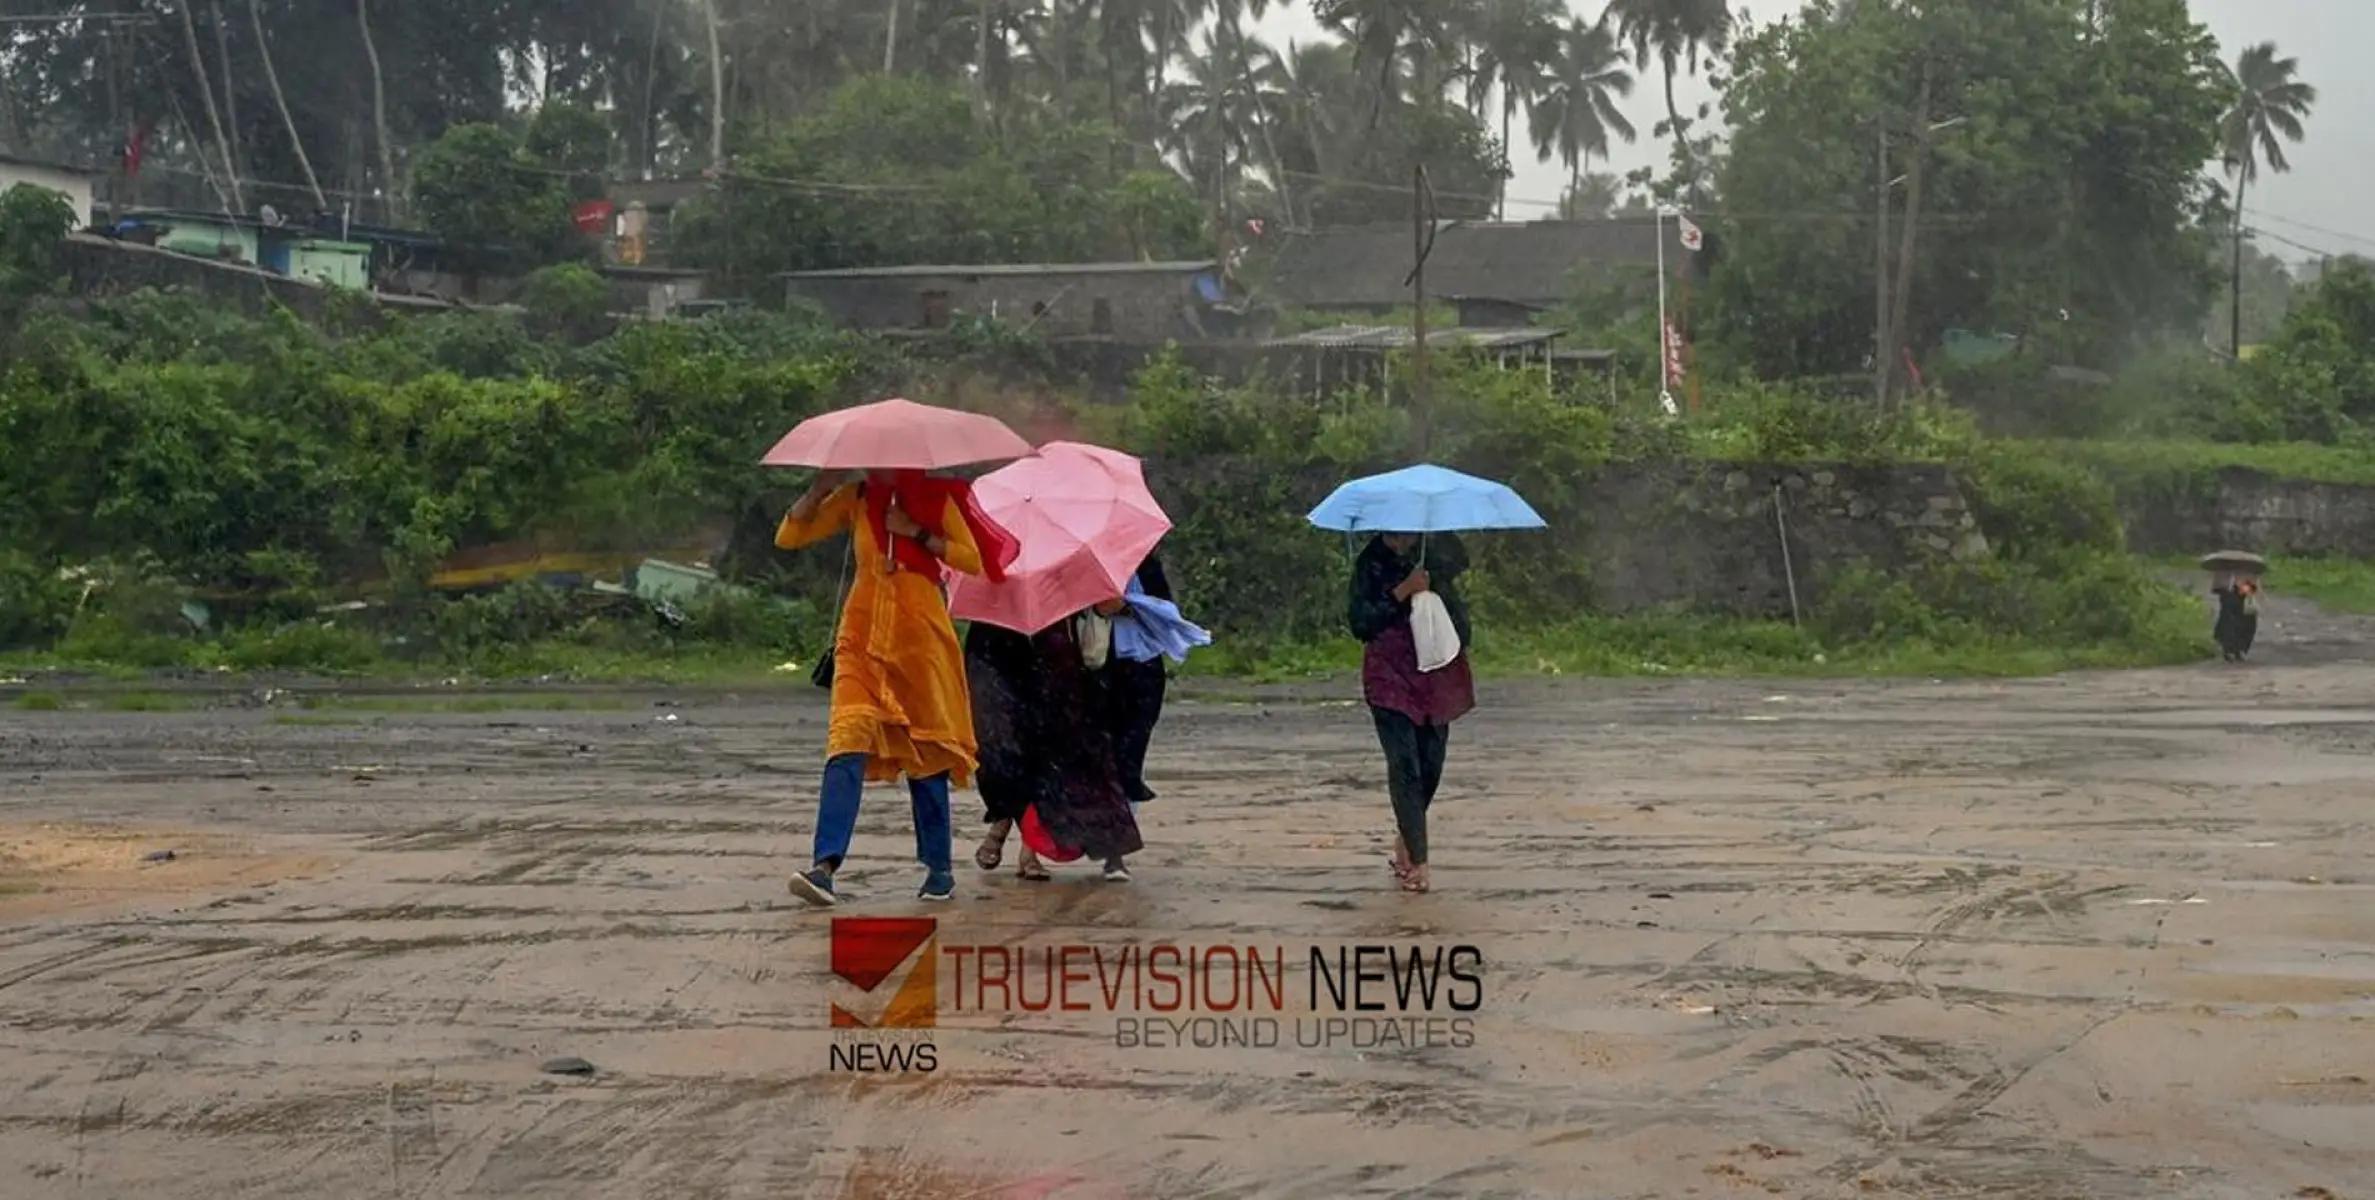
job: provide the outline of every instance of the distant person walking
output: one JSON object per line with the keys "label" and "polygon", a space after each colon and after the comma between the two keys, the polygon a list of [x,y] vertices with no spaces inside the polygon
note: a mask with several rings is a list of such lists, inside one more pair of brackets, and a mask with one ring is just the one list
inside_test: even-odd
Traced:
{"label": "distant person walking", "polygon": [[[1474,686],[1467,648],[1470,635],[1469,613],[1455,580],[1469,566],[1465,548],[1456,535],[1385,533],[1373,538],[1355,561],[1350,590],[1349,623],[1353,634],[1364,643],[1363,688],[1387,763],[1389,791],[1398,832],[1392,866],[1405,892],[1420,893],[1430,890],[1428,817],[1442,778],[1451,724],[1474,708]],[[1432,591],[1442,602],[1459,637],[1460,651],[1449,663],[1431,671],[1421,671],[1412,618],[1413,598]]]}
{"label": "distant person walking", "polygon": [[839,472],[823,473],[782,519],[775,542],[780,549],[797,549],[846,530],[853,538],[853,575],[836,634],[831,667],[831,712],[812,867],[789,880],[791,893],[819,907],[838,903],[834,880],[851,844],[865,783],[907,779],[919,860],[927,872],[918,898],[940,902],[954,897],[949,787],[968,782],[976,766],[977,747],[963,656],[943,599],[942,564],[964,573],[998,576],[1015,557],[1012,537],[978,511],[964,482],[904,471],[869,471],[860,483]]}
{"label": "distant person walking", "polygon": [[2247,657],[2255,640],[2258,621],[2258,580],[2252,576],[2223,572],[2214,579],[2212,591],[2218,598],[2218,612],[2214,626],[2214,637],[2220,646],[2225,662],[2240,662]]}

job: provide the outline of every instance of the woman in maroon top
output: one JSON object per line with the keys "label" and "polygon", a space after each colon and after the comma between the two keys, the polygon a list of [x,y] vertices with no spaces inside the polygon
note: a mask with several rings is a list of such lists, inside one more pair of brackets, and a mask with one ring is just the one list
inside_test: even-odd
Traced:
{"label": "woman in maroon top", "polygon": [[[1468,609],[1455,584],[1469,563],[1459,538],[1445,533],[1424,535],[1389,533],[1374,537],[1357,559],[1352,576],[1348,617],[1352,633],[1365,643],[1363,686],[1387,761],[1389,789],[1398,831],[1393,865],[1404,891],[1429,891],[1427,816],[1441,781],[1451,723],[1474,708],[1474,686],[1467,648],[1471,632]],[[1461,641],[1461,652],[1450,664],[1431,672],[1420,672],[1410,615],[1412,598],[1430,590],[1442,600]]]}

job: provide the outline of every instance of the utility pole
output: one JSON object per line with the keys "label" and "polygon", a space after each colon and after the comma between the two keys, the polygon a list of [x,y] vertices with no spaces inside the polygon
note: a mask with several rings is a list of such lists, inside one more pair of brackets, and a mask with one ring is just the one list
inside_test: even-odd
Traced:
{"label": "utility pole", "polygon": [[1408,281],[1413,290],[1413,358],[1414,376],[1412,394],[1418,461],[1426,461],[1431,452],[1431,395],[1428,314],[1423,264],[1431,251],[1433,236],[1432,194],[1425,167],[1421,162],[1414,167],[1412,198],[1412,223],[1414,266]]}
{"label": "utility pole", "polygon": [[1891,294],[1888,353],[1891,360],[1898,356],[1909,321],[1909,307],[1913,284],[1916,242],[1927,160],[1934,136],[1941,131],[1961,125],[1966,118],[1958,117],[1936,122],[1930,121],[1931,91],[1928,72],[1925,68],[1914,128],[1916,143],[1913,161],[1907,166],[1907,210],[1900,245],[1895,284]]}
{"label": "utility pole", "polygon": [[1891,376],[1888,272],[1889,194],[1892,181],[1888,168],[1886,118],[1876,118],[1876,191],[1875,326],[1873,343],[1875,410],[1886,410]]}

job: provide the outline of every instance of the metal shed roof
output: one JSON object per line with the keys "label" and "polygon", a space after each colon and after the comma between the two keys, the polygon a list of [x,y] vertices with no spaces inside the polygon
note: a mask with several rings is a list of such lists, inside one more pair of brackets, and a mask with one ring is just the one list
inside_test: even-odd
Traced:
{"label": "metal shed roof", "polygon": [[[1413,333],[1408,326],[1368,326],[1346,325],[1268,340],[1265,346],[1279,348],[1403,349],[1414,345]],[[1454,327],[1428,331],[1429,347],[1473,347],[1500,349],[1541,346],[1558,338],[1561,330],[1533,327],[1495,329]]]}
{"label": "metal shed roof", "polygon": [[910,277],[1057,277],[1082,275],[1157,274],[1191,274],[1217,269],[1217,261],[1189,261],[1138,262],[1132,261],[1052,264],[907,265],[793,272],[787,272],[784,277],[791,279],[844,279]]}

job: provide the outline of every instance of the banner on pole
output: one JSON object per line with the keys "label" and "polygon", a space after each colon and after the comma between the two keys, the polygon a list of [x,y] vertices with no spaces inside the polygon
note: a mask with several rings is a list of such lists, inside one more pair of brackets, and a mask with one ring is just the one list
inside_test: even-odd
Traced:
{"label": "banner on pole", "polygon": [[1686,378],[1685,348],[1682,333],[1678,325],[1670,319],[1664,324],[1664,343],[1665,387],[1670,388],[1682,386]]}
{"label": "banner on pole", "polygon": [[1677,214],[1676,220],[1678,225],[1679,239],[1682,246],[1695,253],[1703,250],[1703,235],[1701,229],[1686,217]]}

